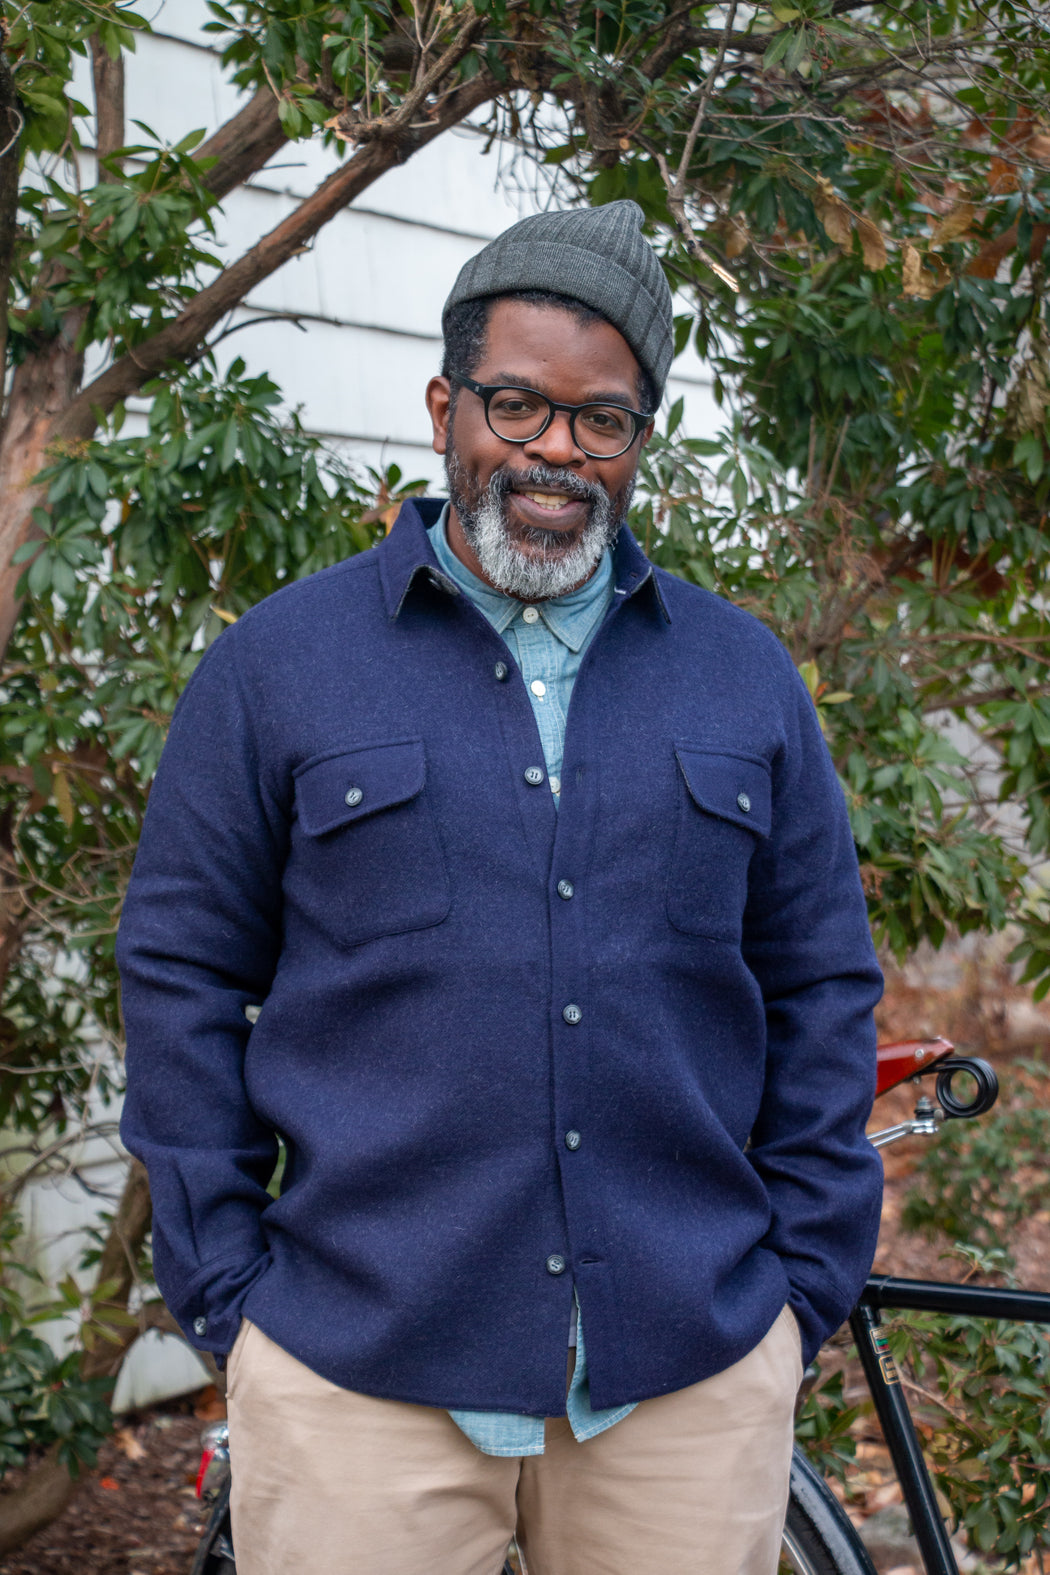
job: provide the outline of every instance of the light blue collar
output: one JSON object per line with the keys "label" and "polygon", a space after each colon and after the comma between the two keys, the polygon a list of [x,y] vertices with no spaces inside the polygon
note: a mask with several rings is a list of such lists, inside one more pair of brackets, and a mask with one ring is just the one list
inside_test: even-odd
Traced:
{"label": "light blue collar", "polygon": [[[581,586],[566,595],[534,604],[544,623],[553,635],[574,653],[583,649],[611,600],[613,569],[611,550],[606,548],[593,575]],[[440,567],[479,608],[498,633],[502,635],[527,604],[490,587],[477,577],[454,553],[448,543],[446,530],[449,508],[447,503],[436,523],[427,532]]]}

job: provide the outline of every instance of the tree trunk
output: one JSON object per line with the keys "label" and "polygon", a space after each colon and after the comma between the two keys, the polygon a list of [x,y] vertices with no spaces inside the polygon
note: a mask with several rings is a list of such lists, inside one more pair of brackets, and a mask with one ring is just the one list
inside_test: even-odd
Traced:
{"label": "tree trunk", "polygon": [[[11,1492],[0,1491],[0,1556],[18,1547],[62,1513],[76,1493],[84,1474],[75,1480],[57,1458],[56,1449],[51,1449],[37,1465],[29,1469]],[[99,1281],[116,1281],[116,1289],[107,1303],[96,1305],[97,1316],[104,1323],[107,1305],[125,1312],[135,1280],[135,1266],[152,1219],[146,1170],[133,1158],[113,1223],[103,1248],[98,1271]],[[109,1377],[115,1385],[121,1362],[140,1331],[134,1326],[114,1325],[115,1342],[100,1341],[82,1358],[81,1369],[85,1378]],[[155,1315],[143,1318],[143,1326],[156,1326],[163,1321]]]}
{"label": "tree trunk", "polygon": [[36,1466],[30,1469],[12,1493],[0,1490],[0,1556],[19,1547],[37,1531],[45,1527],[60,1515],[73,1498],[84,1476],[74,1480],[57,1458],[57,1445]]}
{"label": "tree trunk", "polygon": [[67,315],[58,334],[30,352],[14,373],[0,444],[0,564],[5,565],[0,581],[0,658],[5,651],[21,605],[15,589],[26,565],[12,565],[12,556],[24,542],[41,539],[43,531],[33,517],[34,510],[46,504],[46,489],[33,479],[46,463],[46,453],[56,420],[75,398],[83,377],[83,355],[74,344],[83,320],[82,311]]}

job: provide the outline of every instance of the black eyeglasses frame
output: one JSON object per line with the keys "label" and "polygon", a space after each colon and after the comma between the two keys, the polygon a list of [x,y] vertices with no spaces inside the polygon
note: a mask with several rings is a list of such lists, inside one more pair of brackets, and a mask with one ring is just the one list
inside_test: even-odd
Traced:
{"label": "black eyeglasses frame", "polygon": [[[487,426],[502,441],[521,445],[533,441],[547,431],[559,411],[565,412],[569,418],[570,435],[578,448],[590,458],[602,460],[620,457],[630,449],[646,426],[653,420],[653,416],[613,401],[601,400],[574,405],[554,401],[538,390],[522,385],[507,384],[487,385],[453,371],[449,379],[482,399]],[[548,417],[536,431],[523,438],[511,438],[496,430],[490,418],[490,403],[495,394],[509,390],[530,394],[546,402],[549,408]],[[632,435],[624,447],[614,453],[595,454],[576,437],[575,422],[580,412],[595,407],[616,409],[631,417],[634,424]]]}

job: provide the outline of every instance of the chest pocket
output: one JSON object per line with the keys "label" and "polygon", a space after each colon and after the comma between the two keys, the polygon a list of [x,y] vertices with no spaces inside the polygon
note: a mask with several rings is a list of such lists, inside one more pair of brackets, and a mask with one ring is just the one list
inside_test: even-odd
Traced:
{"label": "chest pocket", "polygon": [[756,758],[683,745],[674,748],[679,769],[678,818],[667,897],[668,916],[673,926],[685,932],[725,941],[739,941],[747,896],[749,866],[756,849],[771,831],[771,778],[768,766]]}
{"label": "chest pocket", "polygon": [[286,875],[285,901],[291,911],[341,945],[352,946],[368,940],[438,924],[447,916],[451,902],[448,873],[426,787],[426,764],[423,740],[412,739],[328,754],[308,761],[295,772],[296,833]]}

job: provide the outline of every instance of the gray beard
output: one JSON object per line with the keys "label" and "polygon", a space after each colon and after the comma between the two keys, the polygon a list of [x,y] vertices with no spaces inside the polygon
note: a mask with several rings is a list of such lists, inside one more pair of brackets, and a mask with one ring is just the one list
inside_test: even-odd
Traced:
{"label": "gray beard", "polygon": [[[467,502],[468,482],[454,449],[446,455],[446,472],[450,497],[465,536],[487,579],[503,593],[524,601],[540,601],[564,595],[587,580],[618,533],[621,521],[607,492],[597,484],[582,481],[573,471],[537,465],[522,472],[499,468],[475,503]],[[535,529],[529,533],[530,545],[541,549],[536,555],[525,556],[510,539],[505,516],[506,497],[512,486],[539,491],[562,491],[591,503],[591,514],[581,536],[567,551],[561,544],[560,533]],[[623,516],[627,511],[633,485],[623,502]]]}

